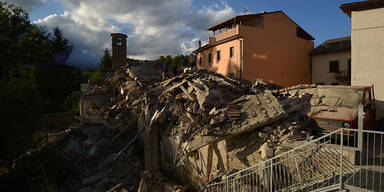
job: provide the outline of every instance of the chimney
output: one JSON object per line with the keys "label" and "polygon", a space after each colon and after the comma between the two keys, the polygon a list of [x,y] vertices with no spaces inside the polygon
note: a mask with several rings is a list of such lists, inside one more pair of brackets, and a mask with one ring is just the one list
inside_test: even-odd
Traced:
{"label": "chimney", "polygon": [[199,39],[198,44],[198,48],[201,48],[201,41]]}
{"label": "chimney", "polygon": [[126,41],[127,35],[120,33],[113,33],[111,34],[112,40],[112,65],[113,69],[118,69],[118,68],[126,63],[127,49]]}

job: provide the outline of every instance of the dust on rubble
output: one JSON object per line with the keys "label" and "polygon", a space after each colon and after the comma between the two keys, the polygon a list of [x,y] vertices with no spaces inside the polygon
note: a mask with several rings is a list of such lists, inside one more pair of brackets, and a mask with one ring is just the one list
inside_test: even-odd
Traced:
{"label": "dust on rubble", "polygon": [[79,125],[73,129],[64,143],[61,152],[73,165],[74,177],[65,182],[63,191],[194,191],[201,190],[206,183],[224,175],[250,166],[284,152],[304,142],[308,138],[316,137],[322,130],[315,130],[306,114],[310,109],[310,105],[313,85],[302,85],[286,89],[258,80],[252,83],[247,81],[229,77],[205,70],[187,70],[179,75],[163,80],[161,64],[149,61],[125,65],[108,77],[106,86],[102,88],[93,88],[81,95]]}

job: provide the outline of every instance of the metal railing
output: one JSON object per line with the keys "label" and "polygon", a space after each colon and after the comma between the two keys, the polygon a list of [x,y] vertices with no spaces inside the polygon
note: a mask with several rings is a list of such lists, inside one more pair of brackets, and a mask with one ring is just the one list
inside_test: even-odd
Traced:
{"label": "metal railing", "polygon": [[340,71],[335,73],[335,78],[338,79],[349,79],[350,78],[350,74],[349,71]]}
{"label": "metal railing", "polygon": [[243,192],[254,191],[322,191],[344,189],[370,191],[384,191],[384,133],[376,131],[349,129],[342,128],[321,137],[270,159],[230,175],[215,183],[206,185],[205,191],[226,192],[232,192],[239,191]]}
{"label": "metal railing", "polygon": [[239,32],[239,27],[237,24],[237,26],[230,29],[228,29],[225,31],[215,35],[216,36],[213,36],[209,37],[209,43],[214,43],[221,40],[231,37],[238,34]]}

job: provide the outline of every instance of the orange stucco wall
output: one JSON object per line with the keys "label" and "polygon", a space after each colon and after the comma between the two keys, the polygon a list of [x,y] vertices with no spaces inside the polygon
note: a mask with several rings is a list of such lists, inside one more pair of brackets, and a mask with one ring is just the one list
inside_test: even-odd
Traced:
{"label": "orange stucco wall", "polygon": [[[241,57],[240,50],[240,45],[239,40],[236,39],[225,43],[220,44],[209,49],[204,50],[198,53],[197,56],[197,60],[196,60],[198,68],[202,68],[207,69],[220,73],[224,75],[229,75],[227,74],[231,73],[236,76],[240,76],[240,55]],[[208,64],[208,54],[211,53],[212,55],[212,62]],[[234,52],[232,57],[230,57],[230,47],[234,47]],[[220,59],[218,62],[217,57],[217,51],[220,50]],[[200,57],[202,57],[202,65],[199,65]]]}
{"label": "orange stucco wall", "polygon": [[[310,58],[308,54],[314,47],[314,42],[296,36],[297,25],[293,22],[282,12],[263,15],[264,19],[264,27],[254,27],[243,25],[239,25],[239,35],[243,37],[243,44],[238,39],[215,46],[197,53],[197,64],[201,55],[203,65],[198,67],[212,70],[223,74],[234,73],[237,77],[241,77],[252,81],[256,79],[261,78],[272,83],[285,87],[305,83],[310,83],[311,79],[310,66]],[[235,46],[234,61],[223,60],[229,57],[229,46]],[[222,58],[221,62],[215,62],[216,50],[221,50]],[[207,65],[208,59],[208,53],[213,53],[213,58],[212,65]],[[244,57],[241,63],[241,56]],[[242,72],[239,71],[242,65]]]}

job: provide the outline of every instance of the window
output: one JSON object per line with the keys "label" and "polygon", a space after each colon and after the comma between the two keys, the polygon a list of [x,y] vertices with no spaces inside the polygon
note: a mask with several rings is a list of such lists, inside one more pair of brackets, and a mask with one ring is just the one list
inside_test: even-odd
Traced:
{"label": "window", "polygon": [[200,57],[199,60],[199,66],[203,65],[202,64],[202,57]]}
{"label": "window", "polygon": [[208,55],[208,63],[212,63],[212,54],[210,52]]}
{"label": "window", "polygon": [[233,45],[232,48],[231,46],[229,52],[230,50],[230,58],[233,57],[234,49]]}
{"label": "window", "polygon": [[122,38],[117,38],[117,40],[116,44],[118,45],[122,45]]}
{"label": "window", "polygon": [[217,53],[217,61],[220,61],[221,55],[220,54],[220,50],[218,50]]}
{"label": "window", "polygon": [[339,72],[339,61],[330,61],[329,64],[329,71],[330,73],[335,72]]}

